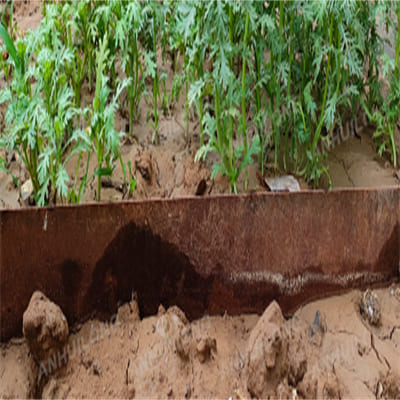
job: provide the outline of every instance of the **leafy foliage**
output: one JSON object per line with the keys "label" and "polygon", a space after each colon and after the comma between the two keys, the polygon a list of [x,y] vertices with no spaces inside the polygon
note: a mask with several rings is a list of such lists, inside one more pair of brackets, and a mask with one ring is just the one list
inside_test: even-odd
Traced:
{"label": "leafy foliage", "polygon": [[[186,134],[189,141],[189,113],[191,106],[199,119],[200,138],[196,160],[205,160],[210,152],[218,153],[218,160],[213,167],[211,176],[226,175],[234,192],[238,192],[237,181],[243,172],[247,184],[247,166],[258,161],[262,174],[267,163],[272,161],[275,169],[290,171],[317,185],[322,174],[329,175],[324,163],[326,152],[319,149],[329,147],[333,133],[343,122],[344,115],[354,118],[363,108],[376,128],[374,135],[379,155],[389,152],[393,164],[397,165],[398,146],[393,137],[399,119],[400,83],[399,60],[400,36],[393,19],[395,13],[400,24],[400,6],[395,2],[371,2],[357,1],[269,2],[229,0],[205,2],[199,1],[114,1],[46,2],[43,7],[43,19],[38,29],[16,40],[12,24],[3,17],[0,34],[4,44],[0,50],[0,67],[10,85],[0,92],[0,103],[6,103],[5,128],[0,137],[0,146],[19,154],[32,180],[37,204],[44,205],[54,201],[79,203],[90,180],[97,177],[97,199],[101,200],[101,176],[112,174],[119,159],[130,193],[137,183],[129,166],[128,179],[119,149],[123,133],[114,129],[114,114],[127,108],[129,117],[129,135],[134,137],[135,121],[140,119],[140,101],[147,100],[152,109],[147,117],[155,144],[159,142],[159,112],[166,114],[184,94]],[[388,56],[383,49],[391,44],[378,33],[379,22],[394,32],[395,58]],[[77,161],[75,177],[68,176],[66,166],[70,159]],[[388,94],[383,96],[382,74],[389,83]],[[89,162],[92,155],[98,161],[95,170],[89,172]],[[82,88],[86,85],[92,100],[82,98]],[[173,82],[171,90],[167,90],[166,80],[170,73]],[[83,178],[79,181],[80,165],[86,159]],[[0,169],[7,169],[4,160],[0,160]]]}

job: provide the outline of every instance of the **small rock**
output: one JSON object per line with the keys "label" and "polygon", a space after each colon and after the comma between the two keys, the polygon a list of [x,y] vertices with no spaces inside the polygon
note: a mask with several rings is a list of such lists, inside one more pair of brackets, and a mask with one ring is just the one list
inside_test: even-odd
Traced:
{"label": "small rock", "polygon": [[189,383],[186,388],[185,395],[185,399],[186,399],[190,398],[191,394],[191,388]]}
{"label": "small rock", "polygon": [[322,340],[325,333],[327,329],[325,319],[319,310],[317,310],[316,313],[313,323],[309,325],[308,330],[308,340],[315,345],[320,346],[322,345]]}
{"label": "small rock", "polygon": [[288,176],[282,176],[274,178],[266,177],[265,176],[264,181],[267,187],[270,191],[287,191],[291,192],[300,191],[300,186],[297,180],[291,175],[286,175]]}
{"label": "small rock", "polygon": [[168,390],[167,395],[168,397],[172,396],[173,392],[173,390],[171,386]]}
{"label": "small rock", "polygon": [[96,375],[100,376],[102,372],[102,368],[100,364],[99,364],[97,360],[94,360],[92,366],[93,364],[93,373]]}
{"label": "small rock", "polygon": [[21,191],[20,198],[23,203],[24,203],[28,202],[29,198],[33,195],[33,184],[31,179],[28,179],[21,187]]}
{"label": "small rock", "polygon": [[366,318],[371,325],[379,325],[381,317],[381,306],[378,298],[376,294],[369,289],[367,289],[363,294],[360,300],[360,312],[363,317]]}
{"label": "small rock", "polygon": [[200,362],[203,363],[209,359],[211,355],[211,351],[216,351],[216,342],[215,338],[205,337],[207,338],[201,338],[197,346],[197,351],[198,357]]}
{"label": "small rock", "polygon": [[35,291],[32,296],[29,304],[23,315],[23,334],[30,350],[35,360],[39,363],[47,359],[57,352],[63,353],[63,348],[67,341],[69,333],[67,320],[59,306],[52,302],[40,291]]}

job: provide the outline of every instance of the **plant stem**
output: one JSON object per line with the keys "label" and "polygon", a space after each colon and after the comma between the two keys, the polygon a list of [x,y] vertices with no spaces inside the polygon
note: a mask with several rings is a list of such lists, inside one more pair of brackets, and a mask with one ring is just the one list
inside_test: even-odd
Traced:
{"label": "plant stem", "polygon": [[[241,86],[242,94],[242,133],[244,144],[244,153],[246,157],[248,149],[246,126],[246,56],[245,51],[246,51],[248,35],[249,27],[249,12],[247,12],[246,17],[245,31],[244,38],[243,60],[242,61],[242,88]],[[247,169],[247,165],[245,168],[245,190],[247,190],[248,182]]]}
{"label": "plant stem", "polygon": [[260,147],[259,160],[261,172],[262,177],[264,174],[264,138],[262,132],[261,119],[260,121],[261,115],[261,96],[260,85],[259,85],[261,77],[261,51],[255,43],[254,47],[255,59],[256,73],[256,77],[255,98],[256,102],[257,124],[257,132],[259,136],[260,142]]}
{"label": "plant stem", "polygon": [[[233,15],[232,4],[229,4],[229,37],[231,46],[233,46],[233,36],[234,20]],[[230,69],[233,70],[233,55],[230,55],[229,61],[230,65]]]}
{"label": "plant stem", "polygon": [[136,76],[134,76],[134,64],[136,56],[136,50],[137,52],[136,46],[137,46],[136,42],[133,37],[133,36],[132,32],[130,36],[131,38],[130,42],[132,43],[133,49],[133,54],[130,55],[128,63],[129,67],[129,75],[132,79],[129,86],[127,90],[128,91],[129,99],[129,136],[132,137],[133,133],[134,106],[134,95],[135,97],[134,87],[136,79]]}
{"label": "plant stem", "polygon": [[[293,52],[292,44],[293,30],[293,26],[294,14],[292,11],[291,15],[290,24],[290,32],[288,40],[289,65],[288,81],[287,86],[287,96],[286,100],[288,105],[287,106],[288,108],[291,95],[291,76],[292,72]],[[290,128],[286,127],[285,134],[285,138],[284,153],[283,158],[284,168],[286,171],[286,161],[287,149],[288,141],[289,129]]]}
{"label": "plant stem", "polygon": [[158,144],[159,144],[158,125],[158,107],[157,103],[158,85],[157,59],[156,48],[157,43],[156,30],[156,14],[154,9],[153,14],[153,51],[155,60],[156,68],[155,74],[153,78],[153,96],[154,118],[154,132],[153,143]]}
{"label": "plant stem", "polygon": [[[395,67],[396,75],[398,78],[399,72],[399,64],[400,46],[400,29],[397,30],[396,47],[396,52]],[[400,25],[400,4],[398,4],[397,11],[397,17],[398,27],[400,28],[399,23]]]}
{"label": "plant stem", "polygon": [[329,48],[327,65],[326,72],[325,86],[324,91],[323,100],[320,117],[314,137],[312,142],[311,151],[313,155],[315,150],[315,149],[318,142],[320,138],[320,133],[323,125],[326,103],[327,94],[329,82],[330,69],[331,59],[331,50],[333,35],[333,26],[334,16],[332,12],[331,17],[329,35]]}

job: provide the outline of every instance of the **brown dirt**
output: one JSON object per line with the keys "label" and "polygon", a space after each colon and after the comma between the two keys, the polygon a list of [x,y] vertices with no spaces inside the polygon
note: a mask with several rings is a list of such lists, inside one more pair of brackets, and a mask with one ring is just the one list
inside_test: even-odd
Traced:
{"label": "brown dirt", "polygon": [[189,323],[181,310],[176,307],[165,310],[161,305],[157,315],[140,320],[137,304],[134,300],[120,307],[117,314],[109,321],[92,320],[71,329],[66,350],[39,364],[34,362],[24,339],[14,339],[1,347],[0,379],[0,397],[79,398],[246,398],[252,397],[291,398],[400,398],[400,283],[387,288],[374,290],[374,297],[380,302],[381,318],[378,326],[372,326],[360,314],[361,291],[352,291],[347,294],[313,302],[299,309],[291,319],[285,320],[277,304],[272,302],[263,315],[207,316]]}
{"label": "brown dirt", "polygon": [[400,170],[393,169],[389,161],[385,159],[380,159],[377,155],[373,138],[373,129],[367,126],[358,132],[358,137],[354,135],[345,136],[345,140],[339,139],[333,143],[332,149],[328,154],[327,164],[329,169],[332,182],[334,188],[357,187],[368,187],[395,186],[400,184]]}
{"label": "brown dirt", "polygon": [[31,1],[23,0],[18,0],[14,2],[14,20],[17,24],[18,30],[19,32],[23,32],[32,29],[36,29],[39,25],[42,17],[41,12],[41,0],[29,0]]}

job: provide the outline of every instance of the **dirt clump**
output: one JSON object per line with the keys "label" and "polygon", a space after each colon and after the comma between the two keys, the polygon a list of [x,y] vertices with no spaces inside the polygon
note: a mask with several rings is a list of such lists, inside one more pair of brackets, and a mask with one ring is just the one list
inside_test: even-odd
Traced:
{"label": "dirt clump", "polygon": [[306,373],[303,379],[297,387],[296,391],[300,398],[321,399],[338,399],[342,398],[342,391],[340,383],[338,378],[334,371],[330,371],[322,373],[316,369],[312,369]]}
{"label": "dirt clump", "polygon": [[61,350],[68,338],[69,332],[67,320],[59,306],[50,301],[42,292],[36,290],[32,296],[29,305],[23,315],[23,334],[30,350],[35,360],[39,363],[52,357],[54,353]]}
{"label": "dirt clump", "polygon": [[253,330],[248,343],[247,388],[253,397],[262,398],[282,398],[297,392],[295,388],[302,380],[307,370],[307,357],[311,351],[307,339],[307,325],[297,317],[286,322],[278,304],[274,301],[269,305]]}
{"label": "dirt clump", "polygon": [[360,312],[363,317],[372,325],[379,325],[381,317],[381,306],[378,298],[376,294],[369,289],[367,289],[362,295],[360,301]]}
{"label": "dirt clump", "polygon": [[400,377],[393,372],[394,371],[389,370],[386,376],[382,377],[381,381],[377,384],[377,391],[376,393],[377,399],[383,398],[390,399],[400,399]]}
{"label": "dirt clump", "polygon": [[203,363],[209,359],[212,355],[212,352],[216,352],[217,351],[216,344],[216,339],[208,336],[204,338],[201,338],[198,344],[197,345],[197,349],[198,357],[200,362]]}
{"label": "dirt clump", "polygon": [[135,161],[135,166],[138,171],[143,179],[150,185],[157,179],[156,174],[156,167],[153,161],[152,156],[149,152],[144,150],[138,149],[138,157]]}
{"label": "dirt clump", "polygon": [[140,321],[140,314],[139,307],[137,301],[133,299],[129,302],[122,305],[118,310],[117,316],[116,318],[116,322],[120,324],[125,323],[133,322],[134,323]]}
{"label": "dirt clump", "polygon": [[252,396],[259,398],[264,398],[272,396],[275,389],[283,378],[288,368],[287,359],[287,345],[283,332],[284,318],[278,305],[276,302],[272,302],[264,313],[251,334],[248,346],[248,356],[247,387]]}

